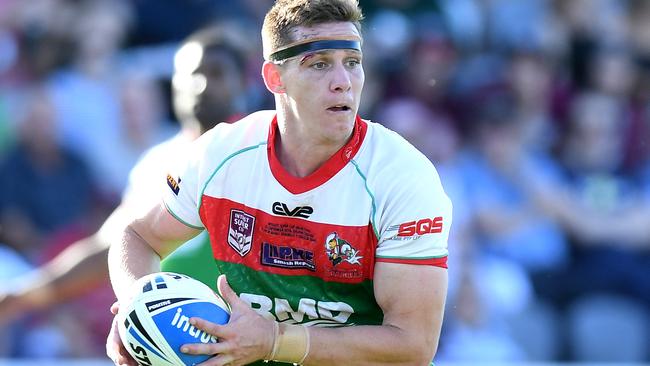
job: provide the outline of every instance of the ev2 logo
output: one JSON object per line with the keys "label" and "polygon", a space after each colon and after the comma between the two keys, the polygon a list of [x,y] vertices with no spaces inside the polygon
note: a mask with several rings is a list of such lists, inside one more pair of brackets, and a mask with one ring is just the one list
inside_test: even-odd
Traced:
{"label": "ev2 logo", "polygon": [[288,207],[285,203],[275,201],[272,206],[272,212],[277,215],[293,217],[308,218],[313,212],[313,208],[309,206],[298,206],[291,210]]}

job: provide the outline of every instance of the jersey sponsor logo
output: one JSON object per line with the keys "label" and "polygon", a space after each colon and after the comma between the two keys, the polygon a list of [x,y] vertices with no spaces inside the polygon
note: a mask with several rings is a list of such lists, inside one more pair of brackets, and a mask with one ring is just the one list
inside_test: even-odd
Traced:
{"label": "jersey sponsor logo", "polygon": [[443,217],[439,216],[434,218],[426,218],[416,221],[412,221],[401,224],[399,227],[397,237],[410,237],[416,235],[423,235],[433,233],[441,233],[443,228]]}
{"label": "jersey sponsor logo", "polygon": [[242,257],[249,253],[251,249],[251,245],[253,237],[253,233],[255,222],[255,217],[243,211],[232,209],[230,212],[230,222],[227,240],[229,245]]}
{"label": "jersey sponsor logo", "polygon": [[292,238],[300,238],[300,239],[312,242],[316,242],[316,238],[313,231],[309,227],[301,225],[285,223],[281,223],[267,222],[261,227],[261,231],[267,234],[276,235]]}
{"label": "jersey sponsor logo", "polygon": [[339,302],[318,301],[314,299],[306,298],[300,298],[297,309],[294,309],[288,300],[279,298],[272,299],[264,295],[245,293],[241,293],[239,297],[258,313],[268,319],[275,320],[292,324],[302,324],[310,326],[339,326],[343,324],[354,325],[348,322],[350,317],[355,311],[353,307],[344,302]]}
{"label": "jersey sponsor logo", "polygon": [[261,261],[263,265],[292,269],[307,269],[315,272],[314,252],[308,250],[295,248],[289,246],[275,245],[270,243],[264,242],[262,248]]}
{"label": "jersey sponsor logo", "polygon": [[178,195],[180,190],[180,186],[179,185],[181,181],[181,179],[179,176],[178,180],[174,179],[170,174],[167,174],[167,185],[171,188],[172,192],[176,195]]}
{"label": "jersey sponsor logo", "polygon": [[333,232],[326,237],[325,248],[328,258],[332,263],[334,267],[343,261],[351,264],[360,265],[360,261],[363,257],[359,255],[359,251],[352,246],[349,242],[339,237],[337,233]]}
{"label": "jersey sponsor logo", "polygon": [[272,206],[272,213],[283,216],[293,217],[308,218],[313,212],[313,208],[310,206],[297,206],[293,209],[289,209],[285,203],[275,201]]}

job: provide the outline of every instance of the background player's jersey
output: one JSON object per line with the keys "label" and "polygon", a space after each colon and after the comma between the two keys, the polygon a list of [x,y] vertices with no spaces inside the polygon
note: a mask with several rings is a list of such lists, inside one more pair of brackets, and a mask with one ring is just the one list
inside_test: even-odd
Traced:
{"label": "background player's jersey", "polygon": [[430,265],[446,267],[447,239],[451,222],[451,205],[441,186],[438,175],[430,162],[398,135],[377,124],[357,119],[353,136],[347,144],[312,175],[304,178],[293,177],[284,170],[276,157],[274,145],[277,123],[274,112],[266,111],[253,114],[232,125],[219,125],[194,143],[187,166],[167,177],[168,190],[164,200],[169,212],[189,226],[208,230],[218,271],[227,274],[229,283],[238,295],[263,316],[283,322],[322,326],[334,326],[358,324],[381,324],[383,314],[373,298],[373,270],[376,261]]}
{"label": "background player's jersey", "polygon": [[[192,136],[181,131],[171,138],[147,150],[133,168],[129,176],[129,183],[123,194],[122,202],[128,212],[135,217],[145,214],[151,206],[160,202],[161,196],[168,186],[163,182],[170,167],[185,159],[184,155],[193,140]],[[208,236],[206,232],[203,232],[183,245],[164,259],[161,263],[161,270],[186,274],[208,285],[216,291],[216,280],[218,276],[213,258]]]}

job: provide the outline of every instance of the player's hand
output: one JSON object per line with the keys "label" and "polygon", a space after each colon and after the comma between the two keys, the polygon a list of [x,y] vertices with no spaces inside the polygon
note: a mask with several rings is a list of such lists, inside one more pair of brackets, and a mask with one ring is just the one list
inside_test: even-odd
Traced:
{"label": "player's hand", "polygon": [[265,358],[269,356],[273,348],[275,327],[274,320],[267,319],[258,314],[246,303],[240,299],[228,284],[225,275],[221,275],[218,279],[218,288],[221,295],[231,308],[231,314],[229,322],[224,325],[219,325],[200,318],[191,318],[190,323],[196,327],[218,338],[219,343],[197,344],[189,344],[182,346],[181,351],[190,354],[201,354],[216,355],[200,365],[207,366],[235,366],[248,364]]}
{"label": "player's hand", "polygon": [[115,316],[113,320],[111,329],[108,335],[106,346],[106,351],[109,358],[113,361],[115,365],[124,366],[138,366],[137,362],[129,355],[121,340],[118,330],[118,325],[117,314],[119,310],[119,303],[115,302],[111,307],[111,311]]}

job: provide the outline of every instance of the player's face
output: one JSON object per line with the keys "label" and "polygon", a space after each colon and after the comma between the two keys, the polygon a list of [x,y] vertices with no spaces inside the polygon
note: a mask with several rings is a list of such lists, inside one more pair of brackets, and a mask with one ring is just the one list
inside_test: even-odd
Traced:
{"label": "player's face", "polygon": [[[294,123],[306,133],[326,142],[340,143],[347,140],[353,129],[365,77],[362,65],[362,53],[354,50],[334,49],[301,54],[289,60],[282,66],[281,76],[285,91],[285,108],[287,112],[287,118],[295,119]],[[296,40],[327,38],[362,39],[353,23],[337,22],[323,24],[311,27],[298,27],[293,35]]]}
{"label": "player's face", "polygon": [[173,81],[174,87],[174,101],[180,119],[197,120],[204,131],[221,122],[228,120],[234,115],[243,111],[242,100],[244,85],[241,67],[237,65],[234,57],[223,50],[212,48],[205,48],[197,43],[190,43],[182,48],[177,55],[176,64],[176,70]]}
{"label": "player's face", "polygon": [[231,118],[236,114],[242,112],[239,99],[243,92],[243,81],[241,69],[236,63],[233,57],[229,56],[223,51],[208,50],[204,55],[199,66],[193,74],[193,76],[205,79],[205,86],[195,97],[193,111],[197,119],[205,129],[211,128],[218,123],[225,121]]}

